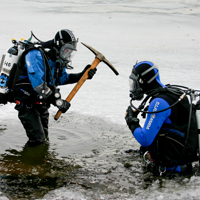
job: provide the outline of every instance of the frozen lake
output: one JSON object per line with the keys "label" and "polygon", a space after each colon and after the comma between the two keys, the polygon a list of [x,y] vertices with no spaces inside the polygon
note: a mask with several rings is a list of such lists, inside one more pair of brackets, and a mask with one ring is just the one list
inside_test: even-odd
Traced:
{"label": "frozen lake", "polygon": [[[50,138],[49,145],[34,150],[28,149],[25,145],[27,138],[24,130],[18,119],[14,104],[0,105],[0,153],[1,195],[0,199],[55,199],[59,200],[108,199],[157,199],[175,199],[199,200],[200,177],[195,175],[188,177],[180,177],[172,179],[153,177],[143,173],[141,157],[126,155],[124,151],[131,148],[138,148],[138,144],[133,137],[126,125],[124,118],[126,109],[129,104],[129,94],[128,79],[133,65],[137,61],[148,60],[153,62],[160,68],[161,80],[164,84],[169,83],[183,85],[196,89],[200,89],[199,67],[200,63],[200,0],[186,0],[182,1],[174,0],[163,1],[159,0],[110,0],[106,1],[100,0],[18,0],[1,0],[0,16],[0,55],[4,54],[8,48],[12,46],[11,39],[15,37],[18,41],[22,38],[29,39],[31,30],[42,41],[52,39],[57,31],[65,28],[73,30],[75,36],[79,38],[78,50],[73,60],[74,69],[72,73],[80,72],[88,64],[92,63],[94,59],[94,54],[84,47],[81,42],[86,43],[102,53],[114,66],[120,72],[118,77],[103,63],[99,64],[97,73],[92,81],[86,81],[71,102],[71,106],[68,112],[62,115],[57,122],[53,118],[58,109],[52,106],[50,110]],[[67,97],[74,85],[60,87],[63,98]],[[125,167],[128,162],[129,168]]]}

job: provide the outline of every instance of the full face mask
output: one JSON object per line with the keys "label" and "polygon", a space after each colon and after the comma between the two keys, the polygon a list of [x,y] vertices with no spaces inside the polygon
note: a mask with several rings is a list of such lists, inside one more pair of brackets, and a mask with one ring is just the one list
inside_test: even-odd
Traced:
{"label": "full face mask", "polygon": [[65,67],[69,69],[72,69],[72,67],[68,64],[72,62],[71,61],[77,50],[76,49],[76,43],[72,42],[74,43],[70,42],[72,43],[67,43],[62,45],[59,51],[57,49],[57,60],[55,62],[56,67],[57,71],[61,77],[63,69]]}
{"label": "full face mask", "polygon": [[62,47],[61,47],[59,55],[62,60],[69,62],[71,62],[71,60],[75,54],[76,50],[75,46],[69,43],[64,44]]}
{"label": "full face mask", "polygon": [[134,67],[131,74],[129,77],[129,85],[130,91],[129,89],[130,93],[130,97],[134,99],[135,100],[140,100],[142,99],[144,95],[143,93],[143,89],[141,88],[141,84],[143,84],[143,81],[142,80],[137,73]]}

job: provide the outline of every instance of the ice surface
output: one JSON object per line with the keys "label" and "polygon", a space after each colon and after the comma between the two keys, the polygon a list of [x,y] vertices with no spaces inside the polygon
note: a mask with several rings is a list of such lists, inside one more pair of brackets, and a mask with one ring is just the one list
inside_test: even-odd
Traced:
{"label": "ice surface", "polygon": [[[110,0],[106,1],[100,0],[62,0],[58,1],[54,0],[1,0],[0,15],[0,23],[1,27],[0,32],[0,55],[4,54],[11,45],[11,40],[14,36],[18,41],[22,38],[29,38],[31,30],[41,40],[45,41],[53,38],[56,32],[61,29],[66,28],[73,30],[74,34],[79,38],[78,51],[74,58],[73,63],[74,69],[72,73],[79,72],[88,64],[94,60],[94,55],[79,42],[83,42],[93,47],[104,55],[114,66],[120,72],[118,77],[103,63],[99,64],[97,73],[93,80],[86,81],[71,102],[72,106],[68,112],[73,118],[74,122],[69,124],[75,127],[77,118],[81,121],[81,126],[78,130],[82,130],[82,126],[88,126],[94,122],[96,123],[98,118],[104,120],[109,124],[111,129],[118,128],[124,131],[125,140],[130,140],[124,148],[128,148],[132,139],[133,144],[137,146],[128,129],[126,126],[124,118],[126,108],[129,104],[129,97],[128,78],[133,64],[137,61],[148,60],[153,62],[160,68],[161,81],[165,84],[169,83],[183,85],[196,89],[200,89],[199,69],[200,61],[200,2],[197,0],[183,0],[185,1],[171,0],[166,1],[158,0]],[[13,104],[8,104],[4,106],[0,106],[1,112],[0,116],[1,128],[7,128],[7,132],[0,134],[1,140],[1,153],[10,148],[20,149],[27,140],[25,133],[19,121]],[[147,198],[152,199],[195,199],[199,194],[198,189],[195,189],[195,182],[199,188],[200,181],[198,177],[193,179],[183,187],[189,188],[186,193],[183,189],[175,191],[174,188],[170,188],[170,182],[166,184],[167,189],[162,192],[157,188],[159,184],[155,183],[150,189],[138,194],[141,199]],[[64,153],[64,143],[60,142],[56,133],[60,127],[67,131],[77,132],[72,128],[68,127],[67,123],[61,120],[67,119],[67,113],[64,118],[57,122],[52,119],[57,110],[54,106],[50,110],[51,115],[50,124],[50,129],[53,133],[50,137],[52,144],[56,146],[57,153],[62,157]],[[76,192],[76,186],[72,190],[66,190],[65,188],[59,189],[47,195],[48,199],[90,199],[80,192]],[[81,134],[75,133],[72,138],[72,142],[80,143],[79,147],[83,149],[83,154],[89,153],[96,145],[101,149],[102,144],[94,143],[90,139],[90,133],[80,142]],[[66,97],[74,86],[70,85],[68,86],[61,86],[62,98]],[[123,137],[111,138],[111,144],[113,149],[118,149],[116,143],[123,139]],[[155,193],[154,195],[148,190],[152,189]],[[60,138],[64,132],[60,131]],[[7,134],[10,130],[13,134]],[[132,199],[138,199],[133,195]],[[95,134],[99,131],[95,129]],[[125,194],[121,198],[125,199]],[[101,199],[106,199],[103,195]],[[110,195],[108,199],[113,199]],[[73,148],[72,143],[69,147]],[[94,139],[98,139],[99,135]],[[87,142],[89,145],[87,150]]]}

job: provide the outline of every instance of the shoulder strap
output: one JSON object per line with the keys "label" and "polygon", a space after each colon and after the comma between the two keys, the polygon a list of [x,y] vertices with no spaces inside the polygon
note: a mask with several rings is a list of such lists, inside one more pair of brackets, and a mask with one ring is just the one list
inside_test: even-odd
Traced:
{"label": "shoulder strap", "polygon": [[37,47],[33,44],[30,44],[25,46],[25,50],[22,54],[18,62],[18,67],[22,70],[24,71],[25,69],[24,64],[25,66],[25,57],[27,53],[28,55],[28,52],[35,49],[41,51],[42,47],[40,46],[41,47]]}

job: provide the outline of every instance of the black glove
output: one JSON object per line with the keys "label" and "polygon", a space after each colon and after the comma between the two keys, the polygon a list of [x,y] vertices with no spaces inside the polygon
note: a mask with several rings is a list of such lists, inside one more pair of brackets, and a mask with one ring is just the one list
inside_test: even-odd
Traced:
{"label": "black glove", "polygon": [[[95,67],[94,69],[90,69],[88,72],[88,79],[92,79],[95,74],[97,70]],[[82,72],[83,75],[85,73],[87,69],[91,67],[91,65],[87,65]]]}
{"label": "black glove", "polygon": [[61,113],[65,113],[69,108],[71,104],[67,101],[62,99],[57,99],[55,103],[59,110],[63,112]]}
{"label": "black glove", "polygon": [[0,104],[7,104],[8,100],[8,93],[2,94],[4,93],[0,93]]}
{"label": "black glove", "polygon": [[132,106],[129,106],[126,111],[126,114],[125,119],[128,126],[131,131],[134,132],[135,129],[139,127],[140,127],[139,122],[139,118],[138,120],[137,116],[139,113],[138,111],[134,112],[131,107]]}

